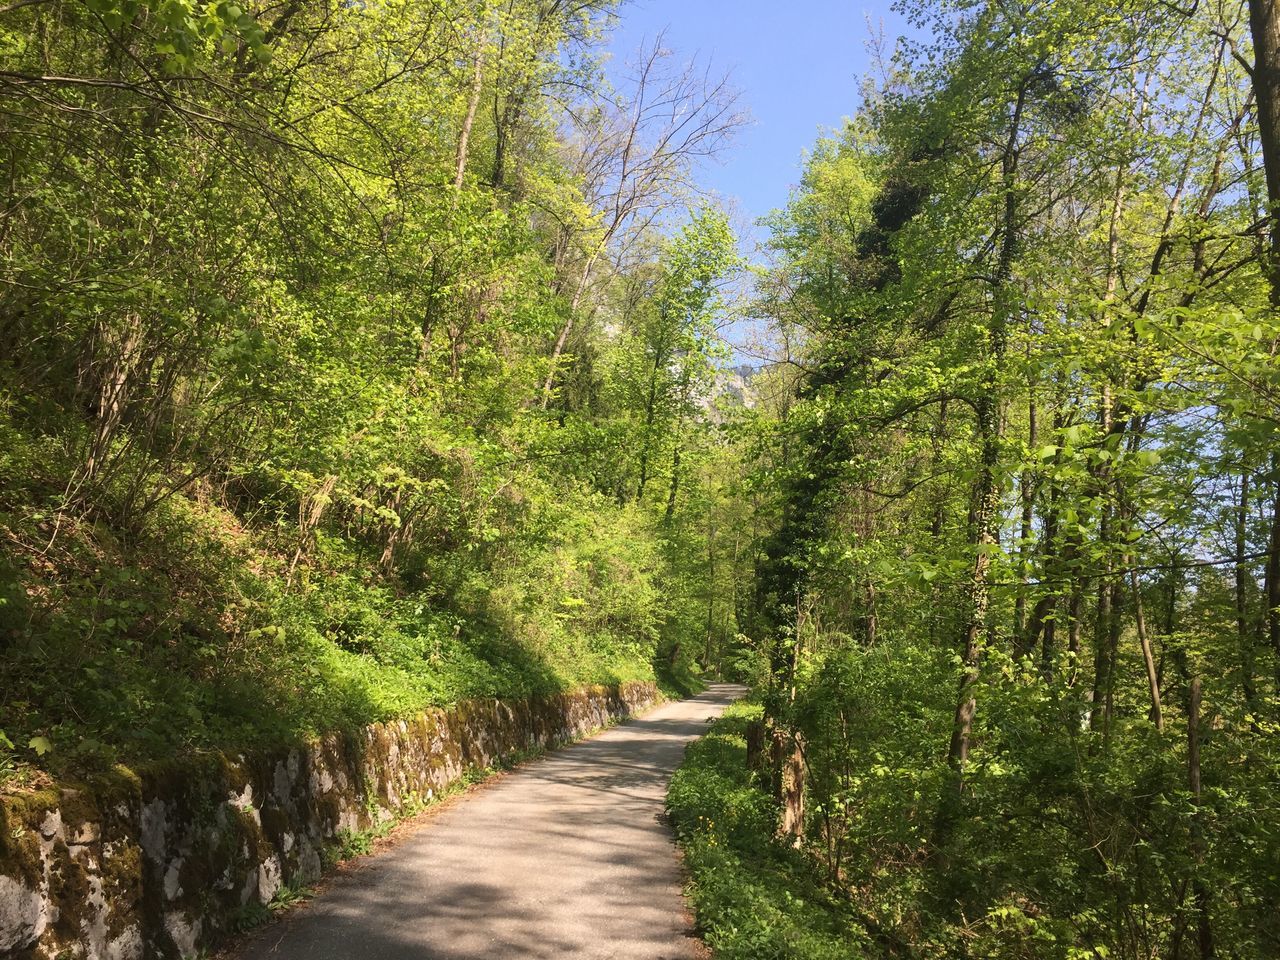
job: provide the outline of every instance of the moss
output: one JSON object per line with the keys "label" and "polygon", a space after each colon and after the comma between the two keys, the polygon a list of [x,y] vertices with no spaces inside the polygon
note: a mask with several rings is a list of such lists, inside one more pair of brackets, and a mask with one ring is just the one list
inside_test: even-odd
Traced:
{"label": "moss", "polygon": [[119,802],[131,802],[141,798],[143,783],[141,777],[129,767],[117,763],[110,771],[97,775],[86,782],[86,786],[95,796],[100,807],[106,808]]}
{"label": "moss", "polygon": [[[42,879],[38,826],[51,810],[59,809],[69,830],[88,822],[101,822],[104,834],[100,869],[111,937],[138,923],[149,937],[163,937],[163,864],[151,871],[130,826],[144,797],[165,801],[170,825],[177,828],[191,846],[183,860],[179,879],[184,907],[199,910],[207,929],[224,928],[239,903],[239,892],[252,869],[282,850],[284,835],[296,832],[301,844],[312,823],[331,836],[346,813],[355,812],[367,826],[382,830],[366,803],[380,798],[399,820],[424,805],[414,796],[429,789],[437,799],[480,777],[482,769],[536,753],[529,745],[550,746],[568,733],[581,735],[603,707],[616,716],[631,712],[631,704],[655,700],[652,683],[598,688],[536,696],[522,701],[470,700],[446,709],[431,709],[403,722],[373,725],[365,730],[337,732],[297,749],[302,785],[321,770],[334,777],[332,790],[309,797],[310,804],[295,817],[291,807],[267,802],[256,812],[226,803],[225,798],[253,786],[262,801],[271,796],[277,764],[288,761],[289,749],[256,752],[236,761],[219,752],[151,764],[137,772],[121,766],[86,783],[67,784],[65,796],[53,789],[0,798],[0,871],[37,885]],[[57,934],[63,944],[79,940],[81,922],[88,918],[88,858],[74,858],[61,842],[53,850],[55,889],[50,891],[63,914]],[[219,890],[216,886],[228,875],[236,879],[231,890]],[[393,748],[403,752],[399,768],[390,767]],[[122,801],[132,815],[123,823],[117,811]]]}
{"label": "moss", "polygon": [[48,813],[58,808],[59,798],[56,790],[47,789],[0,797],[0,873],[17,879],[28,887],[37,887],[43,880],[38,827]]}
{"label": "moss", "polygon": [[142,793],[148,797],[161,799],[172,804],[177,822],[199,824],[212,822],[219,802],[215,794],[225,790],[223,771],[225,760],[221,753],[203,753],[184,756],[150,764],[139,771]]}
{"label": "moss", "polygon": [[142,851],[138,845],[133,843],[124,843],[104,850],[101,860],[101,874],[105,891],[112,891],[116,896],[127,897],[136,893],[140,895],[143,871]]}
{"label": "moss", "polygon": [[58,808],[60,801],[59,791],[53,787],[39,790],[17,793],[0,796],[0,816],[8,828],[0,839],[0,850],[4,849],[4,845],[13,828],[21,826],[33,829],[37,827],[47,813]]}
{"label": "moss", "polygon": [[217,758],[221,780],[226,784],[229,791],[241,794],[251,782],[250,777],[249,765],[236,762],[224,754],[218,753]]}
{"label": "moss", "polygon": [[238,833],[240,840],[247,842],[250,860],[255,864],[260,863],[271,855],[274,851],[259,820],[246,810],[237,810]]}
{"label": "moss", "polygon": [[88,788],[63,789],[59,805],[63,823],[69,833],[86,824],[102,822],[102,813],[97,796]]}
{"label": "moss", "polygon": [[315,807],[322,833],[330,835],[335,831],[340,820],[341,810],[341,800],[335,791],[320,797],[315,803]]}
{"label": "moss", "polygon": [[[393,738],[391,733],[385,725],[377,724],[370,728],[367,751],[366,764],[372,758],[374,770],[383,773],[389,769],[391,749]],[[385,776],[379,776],[373,790],[365,790],[366,799],[371,799],[376,795],[389,805],[389,784]]]}
{"label": "moss", "polygon": [[226,816],[223,826],[216,834],[216,839],[209,846],[207,852],[208,874],[212,883],[216,883],[235,866],[241,845],[242,835],[236,815]]}
{"label": "moss", "polygon": [[108,909],[108,936],[112,939],[118,938],[126,929],[137,924],[143,896],[143,861],[140,847],[133,843],[122,843],[113,848],[104,845],[100,869],[103,887],[103,893]]}
{"label": "moss", "polygon": [[27,887],[37,887],[44,877],[41,868],[39,839],[32,828],[10,828],[7,822],[3,825],[6,849],[0,853],[0,874],[16,878]]}
{"label": "moss", "polygon": [[49,877],[49,897],[59,908],[59,914],[52,926],[57,935],[64,940],[74,940],[78,938],[83,927],[93,919],[89,897],[91,890],[89,874],[82,859],[72,857],[66,843],[60,840],[54,842],[50,859],[53,865]]}
{"label": "moss", "polygon": [[200,855],[200,851],[193,851],[192,854],[183,858],[178,873],[178,883],[182,892],[178,900],[184,903],[197,901],[212,889],[220,874],[214,867],[210,858]]}

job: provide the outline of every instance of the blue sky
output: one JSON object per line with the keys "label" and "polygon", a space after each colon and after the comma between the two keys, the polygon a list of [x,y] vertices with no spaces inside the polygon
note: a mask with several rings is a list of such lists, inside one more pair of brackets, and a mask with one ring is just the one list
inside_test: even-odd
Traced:
{"label": "blue sky", "polygon": [[797,181],[803,153],[824,130],[839,127],[842,118],[856,113],[860,80],[872,64],[867,41],[882,28],[889,47],[905,26],[901,17],[890,10],[887,0],[671,0],[628,0],[620,8],[621,21],[610,45],[617,62],[665,27],[667,47],[729,71],[754,121],[731,146],[722,163],[708,165],[701,173],[702,184],[739,202],[738,212],[749,222],[786,203],[789,188]]}

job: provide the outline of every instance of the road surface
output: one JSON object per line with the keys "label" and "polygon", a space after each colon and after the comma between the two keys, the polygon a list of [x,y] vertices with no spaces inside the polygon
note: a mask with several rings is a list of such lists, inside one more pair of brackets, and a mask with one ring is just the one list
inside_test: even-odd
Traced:
{"label": "road surface", "polygon": [[238,960],[459,960],[521,958],[608,960],[672,960],[702,956],[681,897],[682,877],[673,838],[662,818],[666,786],[688,743],[706,731],[708,722],[745,691],[738,686],[714,685],[698,697],[670,704],[523,767],[439,813],[407,838],[339,876],[315,900],[261,931],[238,951]]}

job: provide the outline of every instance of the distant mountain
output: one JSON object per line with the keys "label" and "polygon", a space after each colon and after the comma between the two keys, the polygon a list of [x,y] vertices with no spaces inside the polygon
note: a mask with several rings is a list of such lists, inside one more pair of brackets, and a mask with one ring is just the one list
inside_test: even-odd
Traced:
{"label": "distant mountain", "polygon": [[725,368],[717,372],[711,389],[703,405],[710,411],[722,405],[727,398],[731,404],[737,402],[747,408],[752,408],[757,401],[751,382],[760,369],[749,364],[741,364],[735,367]]}

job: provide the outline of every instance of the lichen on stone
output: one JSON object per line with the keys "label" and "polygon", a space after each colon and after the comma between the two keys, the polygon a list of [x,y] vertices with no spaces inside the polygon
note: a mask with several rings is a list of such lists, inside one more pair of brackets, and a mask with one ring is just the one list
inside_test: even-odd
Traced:
{"label": "lichen on stone", "polygon": [[367,727],[358,734],[338,732],[311,741],[233,759],[218,753],[178,759],[135,772],[121,766],[93,782],[0,797],[0,952],[27,960],[75,956],[95,960],[131,960],[189,955],[209,946],[251,902],[268,903],[284,885],[313,881],[322,873],[321,851],[340,831],[360,832],[394,820],[449,789],[468,772],[585,734],[658,698],[654,685],[595,688],[519,701],[477,700]]}

